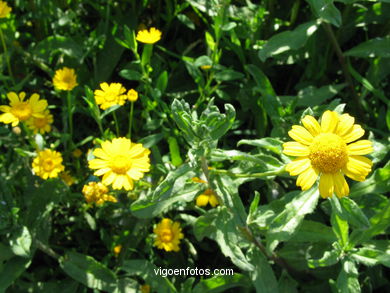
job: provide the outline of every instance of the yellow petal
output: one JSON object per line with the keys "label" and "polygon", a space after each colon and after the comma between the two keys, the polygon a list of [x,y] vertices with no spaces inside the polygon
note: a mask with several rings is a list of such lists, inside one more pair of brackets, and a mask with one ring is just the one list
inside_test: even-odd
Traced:
{"label": "yellow petal", "polygon": [[301,186],[301,189],[304,190],[308,190],[315,182],[318,176],[319,171],[311,167],[309,168],[298,176],[297,182],[297,186]]}
{"label": "yellow petal", "polygon": [[298,158],[287,164],[286,169],[287,172],[289,172],[291,176],[295,176],[307,170],[311,165],[310,159],[306,157],[302,157],[304,158]]}
{"label": "yellow petal", "polygon": [[98,148],[94,150],[93,153],[94,156],[100,158],[104,160],[109,160],[110,158],[110,157],[102,148]]}
{"label": "yellow petal", "polygon": [[355,120],[353,117],[348,114],[342,114],[339,118],[339,122],[337,126],[336,133],[337,134],[341,136],[342,136],[349,132],[352,128],[354,124]]}
{"label": "yellow petal", "polygon": [[18,103],[20,101],[18,95],[14,92],[10,92],[6,94],[8,95],[7,96],[10,102],[11,107],[14,103]]}
{"label": "yellow petal", "polygon": [[210,205],[213,207],[217,206],[219,203],[218,199],[213,193],[211,196],[210,194],[209,201]]}
{"label": "yellow petal", "polygon": [[205,206],[207,205],[209,200],[209,196],[202,194],[200,195],[196,198],[196,205],[202,207],[200,206]]}
{"label": "yellow petal", "polygon": [[305,128],[314,136],[318,135],[321,131],[321,129],[320,125],[316,119],[313,116],[307,115],[301,120]]}
{"label": "yellow petal", "polygon": [[372,142],[368,140],[360,140],[347,146],[348,152],[351,155],[364,155],[369,154],[373,152]]}
{"label": "yellow petal", "polygon": [[97,169],[106,168],[108,165],[107,161],[98,159],[93,159],[89,161],[89,168],[93,169]]}
{"label": "yellow petal", "polygon": [[333,174],[334,187],[336,196],[340,198],[348,195],[349,193],[349,187],[347,183],[343,174],[339,172],[340,173]]}
{"label": "yellow petal", "polygon": [[[364,180],[365,177],[371,172],[371,168],[373,164],[371,160],[363,156],[349,156],[348,162],[343,170],[344,173],[349,177],[355,180],[360,181]],[[349,175],[353,173],[355,178],[354,178]],[[357,178],[359,179],[354,179]]]}
{"label": "yellow petal", "polygon": [[351,130],[342,136],[342,137],[346,143],[349,143],[354,141],[360,138],[364,135],[365,131],[361,128],[361,126],[357,124],[355,124],[351,129]]}
{"label": "yellow petal", "polygon": [[305,145],[310,145],[313,140],[313,136],[303,127],[298,125],[293,125],[291,130],[288,133],[290,137],[296,141],[301,143]]}
{"label": "yellow petal", "polygon": [[326,198],[331,197],[333,194],[334,189],[333,174],[327,173],[323,173],[320,178],[319,190],[320,192],[321,197]]}
{"label": "yellow petal", "polygon": [[287,155],[294,156],[308,156],[310,152],[309,148],[306,146],[298,142],[287,142],[283,144],[283,153]]}
{"label": "yellow petal", "polygon": [[327,110],[327,111],[324,112],[321,119],[321,128],[322,132],[329,133],[333,133],[335,130],[338,124],[339,120],[338,115],[336,112]]}
{"label": "yellow petal", "polygon": [[106,173],[105,173],[102,179],[102,183],[107,186],[111,184],[116,178],[117,177],[116,173],[115,173],[111,171]]}
{"label": "yellow petal", "polygon": [[114,181],[113,180],[112,188],[114,189],[118,189],[116,190],[122,189],[124,178],[124,176],[122,175],[117,175]]}

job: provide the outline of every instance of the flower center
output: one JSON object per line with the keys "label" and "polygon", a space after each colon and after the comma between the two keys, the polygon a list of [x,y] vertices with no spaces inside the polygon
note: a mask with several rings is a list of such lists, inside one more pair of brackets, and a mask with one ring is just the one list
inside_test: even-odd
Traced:
{"label": "flower center", "polygon": [[323,173],[335,173],[345,166],[348,160],[348,156],[347,147],[346,143],[338,135],[331,133],[322,133],[315,137],[312,144],[309,146],[310,151],[309,158],[313,167],[319,169]]}
{"label": "flower center", "polygon": [[120,174],[124,174],[129,170],[131,166],[131,162],[128,158],[128,157],[121,155],[117,155],[119,156],[115,156],[111,162],[110,167],[115,173]]}
{"label": "flower center", "polygon": [[162,233],[161,234],[161,240],[166,243],[169,242],[171,242],[173,237],[172,231],[169,229],[163,229]]}
{"label": "flower center", "polygon": [[54,167],[54,162],[50,159],[46,159],[46,161],[45,159],[43,163],[42,166],[43,164],[43,169],[48,172],[49,171],[51,171]]}
{"label": "flower center", "polygon": [[28,102],[21,102],[16,105],[13,106],[11,110],[11,113],[15,116],[21,121],[27,120],[27,119],[31,117],[32,112],[31,107]]}
{"label": "flower center", "polygon": [[38,128],[43,128],[45,127],[47,123],[46,118],[35,118],[34,121],[35,126]]}
{"label": "flower center", "polygon": [[65,75],[62,80],[62,81],[68,85],[72,83],[72,76],[69,75]]}

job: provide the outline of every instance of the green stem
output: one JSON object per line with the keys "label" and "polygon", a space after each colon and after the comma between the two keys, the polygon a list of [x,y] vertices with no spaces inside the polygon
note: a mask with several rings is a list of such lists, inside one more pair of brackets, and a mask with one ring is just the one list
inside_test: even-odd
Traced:
{"label": "green stem", "polygon": [[285,167],[283,167],[279,169],[278,170],[260,173],[245,174],[236,174],[231,172],[227,170],[224,170],[212,169],[209,171],[220,174],[226,174],[233,177],[242,178],[262,178],[270,176],[275,176],[280,174],[284,172],[285,171]]}
{"label": "green stem", "polygon": [[117,137],[121,136],[120,135],[119,129],[119,125],[116,113],[115,111],[111,112],[113,113],[113,115],[115,123]]}
{"label": "green stem", "polygon": [[68,120],[68,125],[70,137],[70,141],[72,145],[73,143],[73,118],[72,101],[72,96],[70,91],[68,91],[67,94],[67,102]]}
{"label": "green stem", "polygon": [[7,51],[7,47],[5,41],[3,32],[1,28],[0,29],[0,34],[1,42],[3,47],[4,53],[6,57],[6,60],[8,71],[9,74],[13,84],[14,84],[14,81],[12,72],[9,57]]}
{"label": "green stem", "polygon": [[128,134],[128,138],[131,139],[132,127],[133,116],[134,102],[131,102],[130,110],[129,119],[129,125]]}

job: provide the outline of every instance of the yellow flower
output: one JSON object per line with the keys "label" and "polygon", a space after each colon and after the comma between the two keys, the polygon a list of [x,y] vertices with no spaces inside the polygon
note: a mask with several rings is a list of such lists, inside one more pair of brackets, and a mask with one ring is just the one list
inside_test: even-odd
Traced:
{"label": "yellow flower", "polygon": [[10,12],[11,12],[12,8],[8,6],[6,2],[2,1],[0,1],[0,18],[4,18],[7,17]]}
{"label": "yellow flower", "polygon": [[138,97],[138,92],[133,89],[130,89],[127,93],[127,97],[130,102],[134,102],[137,101]]}
{"label": "yellow flower", "polygon": [[43,112],[43,117],[31,117],[26,123],[28,127],[32,130],[33,130],[34,134],[40,133],[43,134],[46,132],[50,132],[51,130],[51,125],[53,122],[53,116],[48,109]]}
{"label": "yellow flower", "polygon": [[118,255],[119,255],[122,249],[122,245],[117,245],[113,248],[113,252],[116,258]]}
{"label": "yellow flower", "polygon": [[144,284],[140,286],[140,289],[141,293],[150,293],[151,288],[150,285],[146,284]]}
{"label": "yellow flower", "polygon": [[58,152],[48,149],[39,152],[37,157],[33,161],[32,166],[35,174],[43,179],[54,178],[58,177],[58,174],[64,170],[64,166],[62,164],[63,158],[62,160],[62,155]]}
{"label": "yellow flower", "polygon": [[114,83],[108,84],[105,82],[100,84],[101,90],[95,90],[94,94],[95,96],[95,100],[98,105],[100,105],[100,108],[104,110],[112,106],[117,105],[123,105],[127,97],[125,93],[126,89],[123,87],[121,83]]}
{"label": "yellow flower", "polygon": [[78,149],[75,149],[72,153],[72,155],[76,158],[77,158],[81,157],[82,153],[82,151],[81,150],[77,148]]}
{"label": "yellow flower", "polygon": [[103,175],[102,182],[106,185],[112,184],[113,189],[122,189],[129,190],[133,189],[133,180],[140,180],[144,175],[144,173],[150,171],[150,161],[149,157],[150,151],[142,146],[142,144],[137,144],[126,138],[116,138],[111,141],[103,141],[100,148],[94,149],[93,154],[96,158],[89,161],[89,168],[98,170],[94,172],[94,175],[99,176]]}
{"label": "yellow flower", "polygon": [[211,189],[206,189],[203,194],[200,194],[196,199],[196,205],[200,207],[202,206],[206,206],[208,203],[213,207],[217,206],[219,203],[218,199],[214,193]]}
{"label": "yellow flower", "polygon": [[210,65],[204,65],[200,66],[201,69],[206,71],[210,69],[211,69],[212,66]]}
{"label": "yellow flower", "polygon": [[320,194],[323,198],[331,197],[334,193],[339,197],[347,196],[349,193],[349,187],[345,179],[344,174],[355,181],[363,181],[371,170],[372,164],[371,160],[363,156],[373,151],[371,140],[362,140],[356,141],[364,135],[364,131],[359,124],[354,124],[355,119],[348,114],[339,115],[338,113],[331,111],[325,111],[322,116],[320,125],[315,118],[309,115],[305,116],[301,121],[304,127],[296,125],[292,126],[292,130],[289,131],[289,136],[295,140],[294,142],[288,142],[283,144],[283,151],[286,155],[299,157],[286,165],[286,170],[293,176],[299,175],[297,179],[297,186],[299,186],[304,190],[309,189],[315,182],[318,176],[320,176],[319,188]]}
{"label": "yellow flower", "polygon": [[59,177],[69,186],[73,185],[75,182],[75,178],[70,175],[69,171],[65,171],[61,173],[60,173]]}
{"label": "yellow flower", "polygon": [[207,182],[203,180],[198,177],[193,177],[191,180],[196,183],[202,183],[206,184]]}
{"label": "yellow flower", "polygon": [[136,38],[137,41],[148,44],[153,44],[160,40],[161,38],[162,32],[157,29],[153,27],[148,31],[147,29],[146,29],[138,31]]}
{"label": "yellow flower", "polygon": [[0,106],[0,111],[5,113],[0,115],[0,121],[7,124],[12,123],[12,127],[18,125],[20,121],[25,121],[32,117],[41,118],[45,117],[43,113],[47,106],[48,105],[46,100],[39,100],[39,95],[35,93],[31,96],[29,100],[24,101],[25,96],[26,96],[25,92],[19,93],[19,97],[15,92],[11,92],[7,94],[7,96],[10,102],[9,106],[4,105]]}
{"label": "yellow flower", "polygon": [[117,199],[113,196],[108,194],[109,189],[105,185],[100,182],[89,182],[88,184],[83,186],[82,192],[85,198],[88,203],[94,203],[98,205],[100,205],[107,201],[113,202],[117,202]]}
{"label": "yellow flower", "polygon": [[181,230],[179,222],[174,222],[168,218],[164,218],[154,229],[153,231],[156,236],[154,244],[157,248],[162,249],[166,251],[174,251],[176,252],[180,250],[179,243],[180,245],[180,239],[185,238]]}
{"label": "yellow flower", "polygon": [[61,90],[70,91],[79,84],[77,82],[77,77],[75,73],[75,70],[67,67],[63,67],[62,69],[58,69],[55,73],[53,80],[53,84],[56,89]]}

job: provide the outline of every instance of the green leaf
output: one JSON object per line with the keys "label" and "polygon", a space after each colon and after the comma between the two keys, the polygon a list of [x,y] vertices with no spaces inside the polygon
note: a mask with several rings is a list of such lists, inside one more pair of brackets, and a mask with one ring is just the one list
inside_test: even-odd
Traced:
{"label": "green leaf", "polygon": [[180,151],[179,146],[175,137],[170,137],[168,138],[169,150],[170,152],[172,165],[176,166],[176,167],[181,165],[183,162],[183,161],[180,155]]}
{"label": "green leaf", "polygon": [[223,70],[216,72],[214,76],[216,80],[216,81],[220,82],[225,81],[230,81],[240,79],[242,80],[245,76],[241,73],[233,70],[231,69],[226,69],[224,70]]}
{"label": "green leaf", "polygon": [[191,144],[197,136],[193,128],[193,121],[188,103],[187,103],[183,100],[179,100],[175,99],[172,104],[171,107],[173,118],[179,128],[182,132],[183,135],[189,144]]}
{"label": "green leaf", "polygon": [[250,281],[247,276],[239,273],[235,273],[231,277],[230,275],[216,276],[206,279],[202,279],[194,288],[192,292],[195,293],[205,293],[203,292],[214,293],[225,292],[229,289],[239,287],[250,289]]}
{"label": "green leaf", "polygon": [[30,251],[32,240],[31,235],[27,227],[23,226],[16,232],[18,233],[13,234],[11,239],[10,240],[10,245],[12,250],[14,254],[23,257],[30,257],[31,252]]}
{"label": "green leaf", "polygon": [[253,200],[250,205],[249,210],[248,216],[247,219],[247,224],[250,224],[253,220],[255,217],[260,200],[260,196],[259,192],[255,191],[255,195]]}
{"label": "green leaf", "polygon": [[350,197],[352,198],[371,193],[386,193],[390,191],[390,163],[383,168],[378,169],[368,178],[364,182],[359,182],[353,185],[350,192]]}
{"label": "green leaf", "polygon": [[350,223],[354,226],[361,229],[365,229],[370,227],[370,223],[366,216],[356,203],[350,198],[348,197],[344,197],[339,200],[342,208],[342,214],[343,218],[345,216],[349,223]]}
{"label": "green leaf", "polygon": [[346,247],[346,246],[348,242],[349,235],[348,230],[349,232],[349,226],[347,221],[342,218],[336,210],[336,208],[331,198],[332,207],[331,222],[333,231],[337,237],[340,244],[342,248]]}
{"label": "green leaf", "polygon": [[152,134],[145,137],[144,137],[137,142],[142,143],[143,147],[148,148],[150,148],[155,145],[164,138],[164,134],[160,133],[155,133],[157,134]]}
{"label": "green leaf", "polygon": [[374,244],[363,244],[363,247],[359,248],[357,252],[354,252],[351,256],[352,258],[358,262],[368,266],[372,266],[376,265],[381,264],[387,267],[390,267],[390,241],[388,240],[383,240],[387,242],[387,247],[381,247]]}
{"label": "green leaf", "polygon": [[342,269],[338,277],[337,282],[337,286],[338,292],[342,293],[361,292],[360,287],[360,285],[358,279],[358,272],[355,263],[350,260],[345,260],[342,265]]}
{"label": "green leaf", "polygon": [[318,242],[323,242],[332,243],[336,241],[337,239],[334,234],[332,228],[321,223],[308,220],[303,220],[298,230],[292,237],[289,241],[292,242],[309,242],[313,243]]}
{"label": "green leaf", "polygon": [[340,11],[336,8],[333,2],[335,2],[332,0],[305,0],[309,3],[317,17],[318,17],[338,27],[340,27],[342,23],[342,19]]}
{"label": "green leaf", "polygon": [[128,46],[128,48],[136,52],[137,50],[137,42],[135,36],[134,30],[130,29],[129,28],[126,24],[124,27],[124,34],[126,43]]}
{"label": "green leaf", "polygon": [[178,14],[177,17],[179,20],[181,22],[190,29],[193,30],[195,30],[195,24],[191,21],[189,17],[184,14]]}
{"label": "green leaf", "polygon": [[253,247],[247,252],[249,261],[254,265],[254,269],[249,272],[250,278],[251,276],[252,281],[257,293],[279,293],[277,281],[273,271],[267,260],[257,247]]}
{"label": "green leaf", "polygon": [[294,235],[305,216],[305,215],[313,212],[318,202],[319,196],[318,188],[312,187],[311,189],[302,192],[290,202],[286,206],[282,213],[275,217],[272,222],[266,236],[267,238],[267,243],[268,247],[272,250],[276,247],[279,242],[288,240]]}
{"label": "green leaf", "polygon": [[212,36],[207,30],[205,33],[205,36],[206,42],[208,46],[212,52],[215,50],[216,46],[216,44],[213,37]]}
{"label": "green leaf", "polygon": [[334,250],[330,251],[325,251],[323,255],[320,259],[310,259],[308,260],[308,264],[309,268],[314,268],[330,266],[336,264],[339,260],[340,255],[340,251]]}
{"label": "green leaf", "polygon": [[147,284],[151,286],[152,291],[157,291],[163,293],[168,292],[166,293],[177,292],[176,288],[174,286],[166,276],[164,278],[164,273],[166,268],[157,267],[153,264],[146,260],[138,259],[132,260],[125,260],[120,268],[125,271],[129,274],[133,276],[138,276],[146,281]]}
{"label": "green leaf", "polygon": [[263,148],[267,150],[271,151],[279,156],[282,152],[282,146],[283,142],[277,139],[273,138],[261,138],[263,139],[259,139],[247,140],[248,139],[240,140],[237,144],[237,146],[243,145],[247,145],[256,146],[260,148]]}
{"label": "green leaf", "polygon": [[175,203],[181,201],[187,202],[193,200],[195,196],[200,193],[202,187],[197,184],[195,184],[188,179],[197,176],[193,169],[189,164],[184,164],[174,171],[170,172],[163,182],[158,185],[154,190],[153,193],[145,197],[141,197],[131,205],[131,211],[136,217],[143,218],[151,218],[161,213]]}
{"label": "green leaf", "polygon": [[263,62],[270,57],[272,57],[291,50],[295,50],[299,49],[304,46],[309,37],[318,29],[319,25],[319,21],[311,21],[300,25],[291,31],[287,31],[279,33],[271,37],[263,47],[258,53],[259,57]]}
{"label": "green leaf", "polygon": [[138,81],[142,79],[142,74],[137,71],[129,69],[124,69],[119,72],[119,74],[120,76],[128,80],[131,80]]}
{"label": "green leaf", "polygon": [[298,100],[297,102],[297,106],[313,107],[323,103],[327,100],[332,98],[347,85],[345,84],[340,84],[336,85],[331,85],[323,86],[319,88],[312,86],[307,87],[299,91],[297,96]]}
{"label": "green leaf", "polygon": [[0,266],[0,292],[5,292],[5,291],[29,266],[31,264],[31,260],[23,257],[15,256]]}
{"label": "green leaf", "polygon": [[359,57],[366,58],[373,58],[378,57],[389,58],[390,56],[390,52],[388,48],[390,47],[390,36],[387,36],[383,38],[377,38],[369,40],[365,42],[361,43],[357,46],[351,49],[344,53],[344,55],[349,56]]}
{"label": "green leaf", "polygon": [[168,83],[168,73],[167,71],[163,71],[159,76],[156,83],[156,87],[162,92],[160,93],[164,93],[167,87]]}
{"label": "green leaf", "polygon": [[90,256],[85,255],[74,252],[69,252],[64,256],[59,259],[60,266],[69,276],[83,284],[89,288],[101,290],[109,292],[113,292],[116,288],[117,280],[115,274],[105,266]]}
{"label": "green leaf", "polygon": [[205,66],[210,66],[212,65],[212,61],[209,56],[205,55],[199,57],[195,60],[194,65],[194,66],[198,67]]}
{"label": "green leaf", "polygon": [[298,289],[299,283],[290,277],[286,271],[284,269],[278,281],[278,283],[279,293],[298,293]]}

